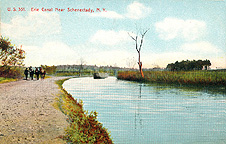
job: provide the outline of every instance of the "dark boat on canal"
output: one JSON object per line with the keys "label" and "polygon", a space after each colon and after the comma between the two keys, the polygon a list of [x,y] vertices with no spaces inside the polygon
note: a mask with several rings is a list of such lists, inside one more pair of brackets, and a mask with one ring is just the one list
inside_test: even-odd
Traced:
{"label": "dark boat on canal", "polygon": [[95,78],[93,79],[104,79],[108,77],[108,74],[106,73],[94,73],[93,77]]}

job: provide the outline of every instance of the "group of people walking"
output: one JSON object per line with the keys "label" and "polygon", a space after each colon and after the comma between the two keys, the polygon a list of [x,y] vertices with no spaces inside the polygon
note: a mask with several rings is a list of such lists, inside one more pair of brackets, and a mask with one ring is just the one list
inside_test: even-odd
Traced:
{"label": "group of people walking", "polygon": [[36,75],[36,79],[39,80],[39,76],[41,76],[41,79],[44,79],[46,74],[46,71],[41,68],[42,67],[38,68],[36,66],[34,71],[31,65],[28,70],[28,68],[26,68],[24,72],[26,81],[28,78],[28,74],[29,74],[32,81],[34,79],[34,75]]}

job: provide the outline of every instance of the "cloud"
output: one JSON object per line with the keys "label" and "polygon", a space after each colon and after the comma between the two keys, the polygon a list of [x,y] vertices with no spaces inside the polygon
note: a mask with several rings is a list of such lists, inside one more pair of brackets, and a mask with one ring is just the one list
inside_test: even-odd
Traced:
{"label": "cloud", "polygon": [[212,44],[208,42],[204,41],[200,41],[202,42],[190,43],[186,43],[181,46],[181,50],[187,52],[193,53],[193,54],[197,53],[200,54],[208,54],[210,55],[214,53],[218,53],[222,51],[221,50]]}
{"label": "cloud", "polygon": [[87,65],[112,65],[112,66],[116,64],[119,66],[126,66],[126,59],[130,56],[132,56],[137,53],[132,53],[125,50],[121,50],[113,49],[105,50],[101,49],[97,46],[92,44],[93,43],[88,43],[80,45],[73,46],[69,46],[62,42],[61,42],[51,41],[53,42],[48,42],[39,47],[40,46],[28,46],[24,45],[23,48],[24,49],[26,53],[25,64],[27,66],[31,66],[50,65],[75,64],[79,64],[79,58],[83,58]]}
{"label": "cloud", "polygon": [[201,60],[210,59],[211,62],[213,62],[213,57],[211,56],[207,56],[209,57],[202,55],[195,55],[191,53],[188,53],[184,51],[178,51],[176,52],[166,52],[160,53],[142,54],[143,67],[144,66],[146,68],[151,68],[155,65],[158,65],[163,68],[167,68],[165,67],[170,63],[175,63],[176,61],[189,60],[196,60],[203,59]]}
{"label": "cloud", "polygon": [[115,45],[125,41],[128,41],[129,39],[128,33],[125,31],[118,31],[118,32],[111,30],[99,30],[91,37],[90,41],[93,43],[97,43],[98,45],[98,43],[106,45]]}
{"label": "cloud", "polygon": [[170,63],[175,63],[176,61],[189,60],[199,60],[199,59],[203,60],[207,59],[210,60],[212,65],[211,66],[212,68],[221,67],[226,67],[225,60],[225,53],[216,46],[210,43],[211,42],[201,41],[201,42],[187,43],[186,43],[182,45],[178,48],[177,47],[178,51],[171,51],[159,53],[143,53],[142,56],[143,66],[148,68],[149,67],[153,67],[153,64],[156,64],[160,66],[161,67],[165,67]]}
{"label": "cloud", "polygon": [[106,11],[108,12],[95,13],[91,13],[90,16],[96,17],[100,17],[114,19],[120,19],[124,18],[124,16],[119,14],[114,11]]}
{"label": "cloud", "polygon": [[165,18],[164,20],[156,23],[155,26],[156,30],[159,34],[159,37],[162,39],[167,40],[171,40],[177,38],[182,38],[188,41],[192,41],[197,39],[205,35],[206,31],[206,24],[204,21],[192,20],[186,20],[174,18]]}
{"label": "cloud", "polygon": [[223,57],[216,57],[212,59],[211,60],[211,68],[216,69],[214,68],[220,69],[224,68],[225,70],[226,66],[226,58],[222,56]]}
{"label": "cloud", "polygon": [[17,16],[13,17],[10,23],[2,23],[2,31],[3,35],[13,38],[17,38],[18,39],[31,36],[36,36],[57,34],[60,33],[61,29],[61,23],[60,19],[59,14],[55,13],[39,12],[31,12],[27,15],[29,16],[22,17],[24,16]]}
{"label": "cloud", "polygon": [[100,17],[114,19],[121,19],[125,18],[136,19],[140,19],[145,17],[151,12],[151,8],[147,7],[143,4],[135,1],[136,2],[134,2],[127,6],[126,10],[127,10],[125,14],[120,14],[114,11],[109,11],[103,12],[105,11],[98,13],[92,13],[88,15],[95,17]]}
{"label": "cloud", "polygon": [[[86,62],[87,65],[95,65],[95,64],[100,66],[100,65],[104,66],[105,65],[110,65],[114,66],[115,64],[118,66],[122,67],[127,66],[127,61],[128,57],[132,58],[135,57],[135,58],[137,57],[137,53],[135,49],[132,49],[132,51],[129,51],[125,49],[120,46],[117,45],[109,47],[107,50],[105,45],[103,49],[100,45],[96,45],[90,42],[86,42],[86,43],[80,45],[76,45],[71,48],[76,51],[75,53],[79,55],[75,55],[76,60],[75,63],[75,64],[77,63],[78,65],[78,60],[81,58],[83,58]],[[67,62],[65,59],[65,64],[67,64]],[[123,47],[125,46],[124,44]]]}
{"label": "cloud", "polygon": [[[125,50],[121,45],[119,49],[117,45],[112,46],[111,49],[106,50],[99,47],[99,45],[94,45],[88,42],[84,44],[71,47],[62,42],[51,41],[53,42],[48,42],[39,47],[37,46],[23,46],[23,48],[26,52],[26,57],[25,62],[26,66],[39,66],[42,64],[52,65],[69,64],[78,64],[78,60],[81,58],[85,59],[87,65],[115,65],[122,67],[127,67],[128,58],[134,58],[136,62],[138,57],[136,49],[131,49],[131,51]],[[200,42],[198,43],[187,43],[179,47],[177,51],[174,52],[170,51],[159,53],[141,51],[141,59],[144,68],[151,68],[155,65],[159,65],[161,67],[165,68],[169,63],[173,63],[177,61],[188,60],[193,60],[203,59],[201,60],[209,59],[212,64],[211,68],[222,67],[226,67],[225,60],[225,54],[212,44],[208,42]],[[134,68],[138,68],[137,62]]]}
{"label": "cloud", "polygon": [[28,66],[32,65],[33,66],[40,66],[41,64],[52,65],[56,65],[63,64],[68,63],[66,64],[71,64],[75,63],[78,58],[78,53],[72,49],[72,48],[65,44],[61,42],[57,42],[53,41],[52,42],[48,42],[43,44],[41,47],[35,46],[28,46],[24,45],[23,48],[25,51],[26,52],[25,65]]}
{"label": "cloud", "polygon": [[134,54],[124,50],[115,50],[101,51],[101,50],[95,53],[85,54],[84,53],[87,62],[88,64],[105,65],[110,65],[114,66],[116,64],[118,66],[122,66],[120,67],[127,66],[126,63],[127,62],[126,59],[132,55]]}
{"label": "cloud", "polygon": [[125,16],[132,19],[140,19],[145,17],[151,12],[151,8],[147,7],[141,3],[134,1],[136,2],[134,2],[131,4],[127,6],[127,14],[126,12]]}

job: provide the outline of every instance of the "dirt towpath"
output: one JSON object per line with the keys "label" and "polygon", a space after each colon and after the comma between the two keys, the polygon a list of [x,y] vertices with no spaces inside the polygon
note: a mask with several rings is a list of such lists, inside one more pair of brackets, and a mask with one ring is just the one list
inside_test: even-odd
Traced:
{"label": "dirt towpath", "polygon": [[0,144],[13,144],[22,143],[20,144],[29,143],[27,144],[39,143],[37,144],[44,143],[48,144],[55,143],[53,144],[61,143],[65,142],[58,138],[57,137],[64,134],[64,130],[67,126],[66,117],[64,114],[57,110],[51,105],[54,101],[55,96],[60,93],[60,91],[54,81],[65,78],[66,77],[54,77],[43,80],[22,80],[14,82],[0,84]]}

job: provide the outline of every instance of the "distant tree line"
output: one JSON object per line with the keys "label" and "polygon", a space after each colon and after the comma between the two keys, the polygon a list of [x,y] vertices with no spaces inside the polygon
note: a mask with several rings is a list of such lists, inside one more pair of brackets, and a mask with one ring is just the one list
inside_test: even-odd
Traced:
{"label": "distant tree line", "polygon": [[55,74],[56,73],[56,69],[57,67],[53,65],[54,66],[41,65],[41,67],[45,70],[47,74]]}
{"label": "distant tree line", "polygon": [[211,64],[210,60],[196,60],[198,61],[194,60],[190,61],[188,60],[184,61],[184,60],[180,62],[176,61],[177,62],[173,63],[168,64],[166,68],[171,71],[183,71],[198,70],[202,70],[204,66],[205,71],[206,69],[207,71],[208,66],[211,66]]}

